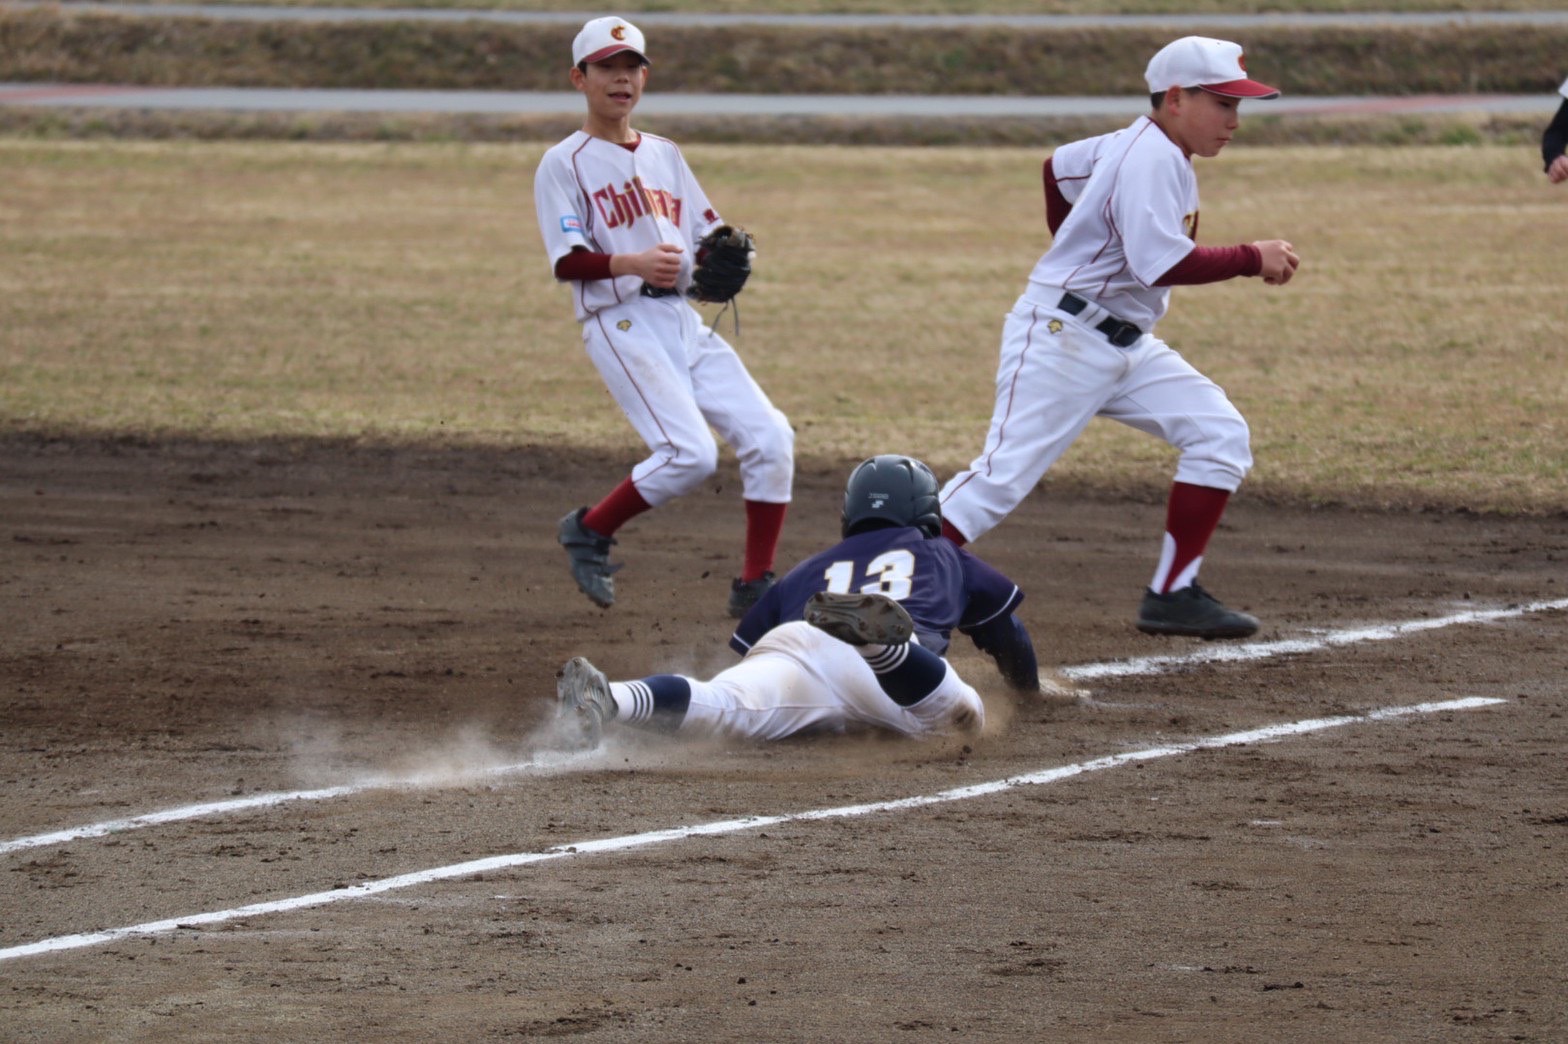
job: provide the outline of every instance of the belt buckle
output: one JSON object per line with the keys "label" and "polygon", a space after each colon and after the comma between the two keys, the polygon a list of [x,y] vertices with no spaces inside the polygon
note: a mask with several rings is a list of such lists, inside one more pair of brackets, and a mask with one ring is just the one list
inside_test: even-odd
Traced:
{"label": "belt buckle", "polygon": [[[1107,314],[1093,329],[1104,335],[1113,346],[1120,348],[1128,348],[1142,336],[1143,331],[1135,325],[1116,318]],[[1069,291],[1064,293],[1058,304],[1058,309],[1070,315],[1079,316],[1089,308],[1089,301]]]}
{"label": "belt buckle", "polygon": [[1095,328],[1105,335],[1108,341],[1118,348],[1127,348],[1134,344],[1142,336],[1142,332],[1136,325],[1112,318],[1106,318]]}

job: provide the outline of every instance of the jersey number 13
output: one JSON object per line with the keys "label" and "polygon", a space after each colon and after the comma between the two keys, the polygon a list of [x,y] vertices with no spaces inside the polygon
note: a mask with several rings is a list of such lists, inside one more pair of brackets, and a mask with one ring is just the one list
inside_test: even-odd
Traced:
{"label": "jersey number 13", "polygon": [[864,594],[879,593],[898,601],[904,600],[910,595],[915,567],[915,556],[907,550],[892,550],[875,557],[866,565],[863,582],[858,588],[852,587],[855,583],[856,562],[852,560],[836,561],[823,572],[828,592],[843,594],[855,592]]}

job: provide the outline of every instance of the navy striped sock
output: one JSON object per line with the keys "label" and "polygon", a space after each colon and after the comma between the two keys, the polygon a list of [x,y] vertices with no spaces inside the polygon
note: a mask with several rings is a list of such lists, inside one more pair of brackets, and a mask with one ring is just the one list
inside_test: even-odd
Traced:
{"label": "navy striped sock", "polygon": [[663,731],[673,731],[680,727],[690,702],[691,688],[689,680],[679,675],[657,675],[634,681],[611,683],[611,693],[618,707],[617,721]]}
{"label": "navy striped sock", "polygon": [[944,679],[947,667],[946,662],[939,656],[915,642],[881,646],[874,645],[861,647],[860,651],[876,675],[881,688],[899,706],[911,706],[932,693]]}

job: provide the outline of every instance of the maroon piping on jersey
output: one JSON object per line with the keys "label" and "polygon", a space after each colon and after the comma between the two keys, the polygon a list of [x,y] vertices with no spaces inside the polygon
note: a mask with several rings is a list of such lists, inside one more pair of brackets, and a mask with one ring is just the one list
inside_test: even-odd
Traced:
{"label": "maroon piping on jersey", "polygon": [[[583,218],[584,226],[583,235],[595,248],[599,247],[594,238],[593,229],[596,223],[596,216],[588,189],[577,165],[577,156],[595,139],[590,135],[585,135],[585,141],[572,152],[571,160],[574,179],[578,185],[580,196],[585,202]],[[576,290],[579,297],[580,311],[589,312],[586,301],[586,283],[578,282]],[[612,279],[610,285],[615,294],[617,303],[623,303],[617,282]]]}

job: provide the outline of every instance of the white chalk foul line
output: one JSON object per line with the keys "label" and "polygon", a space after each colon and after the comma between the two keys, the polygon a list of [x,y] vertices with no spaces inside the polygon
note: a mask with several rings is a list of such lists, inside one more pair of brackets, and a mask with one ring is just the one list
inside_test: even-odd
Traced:
{"label": "white chalk foul line", "polygon": [[450,773],[371,778],[354,783],[309,790],[261,793],[244,797],[177,807],[134,816],[0,841],[0,855],[27,849],[104,836],[115,833],[195,819],[220,816],[297,802],[324,801],[379,789],[404,789],[430,786],[434,783],[465,784],[542,768],[569,766],[574,761],[582,759],[582,754],[549,752],[523,761],[456,774]]}
{"label": "white chalk foul line", "polygon": [[1186,655],[1149,657],[1062,668],[1058,673],[1071,680],[1091,680],[1161,673],[1173,667],[1198,664],[1244,662],[1279,656],[1314,652],[1331,647],[1394,639],[1406,635],[1458,625],[1492,622],[1544,611],[1568,609],[1568,598],[1493,609],[1478,609],[1429,619],[1325,632],[1314,637],[1266,642],[1210,646]]}
{"label": "white chalk foul line", "polygon": [[248,798],[211,802],[187,806],[46,833],[26,836],[0,843],[0,854],[31,848],[90,838],[157,825],[210,816],[215,816],[275,805],[288,801],[320,801],[349,795],[365,789],[365,785],[346,785],[314,790],[256,795]]}
{"label": "white chalk foul line", "polygon": [[1177,744],[1126,752],[994,781],[946,790],[933,794],[865,804],[818,809],[782,815],[746,817],[684,827],[582,841],[537,852],[507,854],[419,871],[323,892],[88,933],[61,936],[0,950],[0,961],[101,945],[132,937],[159,935],[271,914],[316,907],[427,884],[572,857],[642,848],[697,837],[725,835],[787,823],[858,817],[982,797],[1017,787],[1048,784],[1090,772],[1203,750],[1265,742],[1353,724],[1484,707],[1506,702],[1497,698],[1473,697],[1454,700],[1380,709],[1360,715],[1346,715],[1284,723]]}
{"label": "white chalk foul line", "polygon": [[[1313,638],[1208,647],[1184,655],[1140,658],[1063,668],[1057,673],[1073,681],[1147,675],[1182,666],[1224,662],[1245,662],[1277,656],[1315,652],[1329,647],[1391,639],[1406,634],[1462,624],[1490,622],[1535,612],[1568,608],[1568,599],[1498,609],[1469,611],[1437,618],[1329,632]],[[380,778],[314,790],[264,793],[230,800],[209,802],[0,841],[0,855],[158,825],[230,814],[298,802],[331,800],[377,789],[392,789],[430,785],[429,777]],[[540,767],[538,758],[474,773],[468,780],[516,773]]]}

